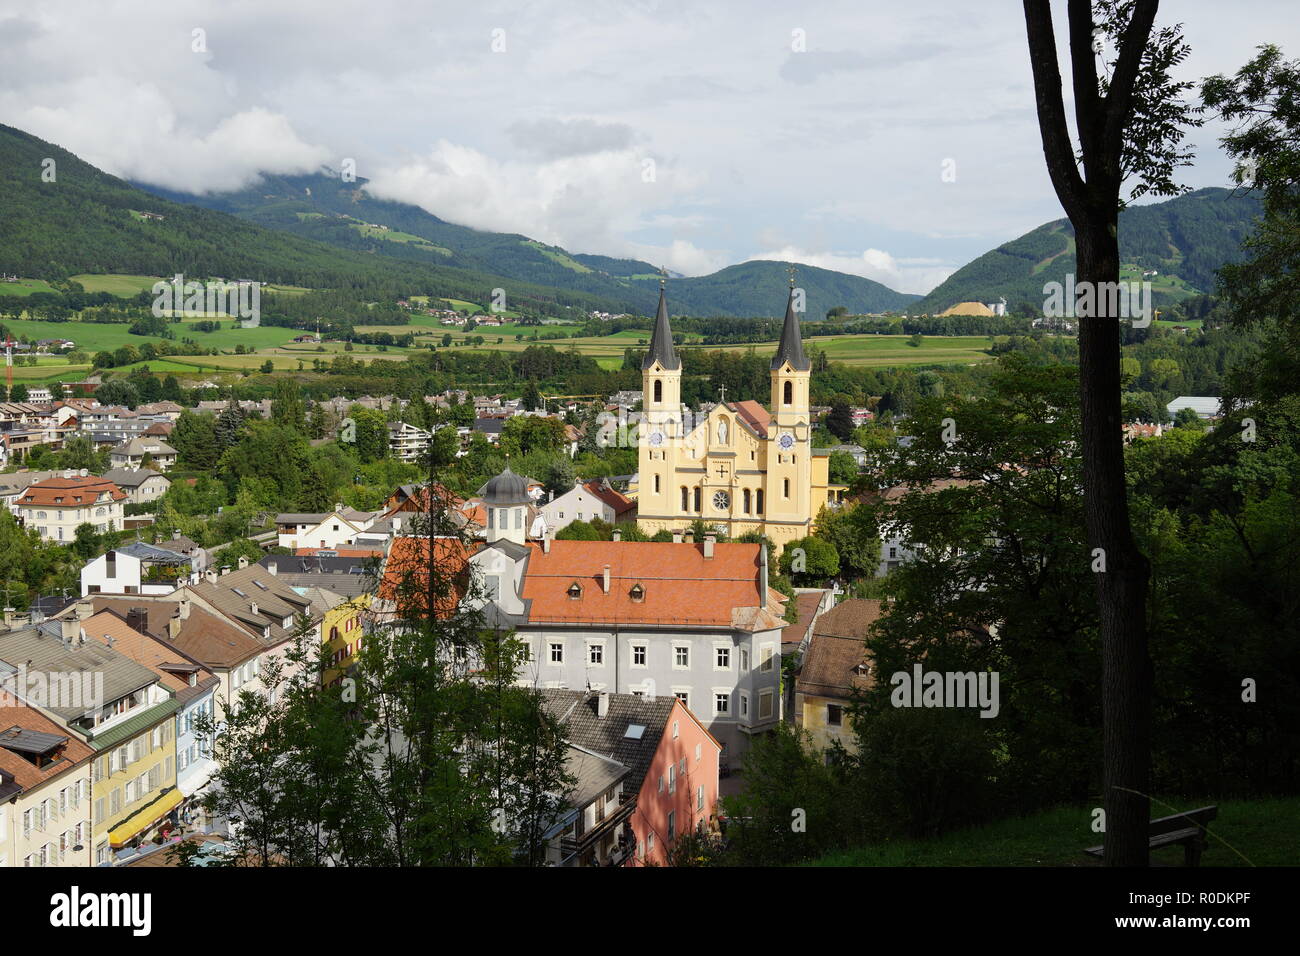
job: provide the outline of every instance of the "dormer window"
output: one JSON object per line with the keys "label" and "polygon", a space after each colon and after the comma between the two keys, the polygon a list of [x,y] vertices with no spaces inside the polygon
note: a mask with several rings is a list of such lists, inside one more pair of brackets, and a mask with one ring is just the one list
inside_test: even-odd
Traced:
{"label": "dormer window", "polygon": [[638,582],[629,590],[629,595],[634,602],[643,602],[645,595],[645,590],[642,585]]}
{"label": "dormer window", "polygon": [[576,600],[581,598],[583,590],[581,584],[575,581],[575,582],[571,584],[567,590],[568,597],[572,600]]}

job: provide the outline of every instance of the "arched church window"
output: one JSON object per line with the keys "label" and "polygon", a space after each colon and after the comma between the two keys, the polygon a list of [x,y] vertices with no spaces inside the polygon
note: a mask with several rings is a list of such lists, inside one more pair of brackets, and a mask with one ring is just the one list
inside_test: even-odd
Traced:
{"label": "arched church window", "polygon": [[663,385],[662,380],[656,379],[653,384],[653,400],[656,404],[662,402],[663,398]]}
{"label": "arched church window", "polygon": [[784,384],[783,403],[786,405],[791,405],[793,401],[793,383],[787,380]]}

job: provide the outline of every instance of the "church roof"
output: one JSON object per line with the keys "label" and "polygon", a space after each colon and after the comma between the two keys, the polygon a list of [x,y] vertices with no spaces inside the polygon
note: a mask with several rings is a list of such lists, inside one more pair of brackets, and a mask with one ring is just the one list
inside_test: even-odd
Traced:
{"label": "church roof", "polygon": [[771,365],[772,370],[780,369],[787,360],[795,370],[810,371],[811,365],[804,352],[802,344],[798,318],[794,308],[794,290],[792,286],[789,295],[781,338]]}
{"label": "church roof", "polygon": [[766,438],[771,421],[771,416],[767,409],[754,400],[748,400],[729,404],[729,407],[757,433],[760,438]]}
{"label": "church roof", "polygon": [[677,370],[682,366],[674,349],[664,289],[661,287],[657,314],[648,350],[642,365],[643,370],[651,368],[657,360],[666,370]]}
{"label": "church roof", "polygon": [[524,476],[516,475],[507,465],[504,471],[491,479],[479,489],[479,494],[487,505],[501,506],[529,504],[532,500],[527,491],[532,481]]}

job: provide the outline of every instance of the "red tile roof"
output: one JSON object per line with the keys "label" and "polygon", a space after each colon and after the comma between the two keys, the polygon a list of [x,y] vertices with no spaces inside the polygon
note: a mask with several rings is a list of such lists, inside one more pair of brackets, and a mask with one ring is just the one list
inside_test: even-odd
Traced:
{"label": "red tile roof", "polygon": [[592,495],[613,509],[617,519],[636,507],[636,503],[615,489],[606,486],[599,480],[584,482],[584,488]]}
{"label": "red tile roof", "polygon": [[121,501],[129,496],[111,481],[96,477],[80,477],[76,478],[50,478],[28,487],[17,503],[23,506],[80,507],[99,501],[102,495],[109,494],[114,501]]}
{"label": "red tile roof", "polygon": [[768,429],[772,419],[769,411],[756,401],[751,400],[728,404],[732,409],[763,438],[767,437]]}
{"label": "red tile roof", "polygon": [[[378,586],[378,598],[394,604],[399,618],[404,619],[422,616],[428,600],[430,538],[400,537],[393,540]],[[441,580],[435,579],[435,588],[444,593],[434,593],[434,603],[440,617],[450,616],[465,592],[464,576],[468,562],[469,553],[461,542],[454,538],[434,538],[433,553]]]}
{"label": "red tile roof", "polygon": [[[703,544],[658,542],[551,541],[549,553],[531,543],[522,596],[530,602],[529,623],[699,624],[732,627],[736,609],[770,609],[775,605],[759,596],[759,544],[717,543],[711,560],[703,556]],[[768,611],[747,616],[756,629],[780,626],[780,621]],[[607,594],[603,588],[604,565],[610,567],[610,586]],[[569,591],[575,583],[581,587],[581,596],[571,598]],[[631,593],[638,584],[644,593],[639,599]]]}

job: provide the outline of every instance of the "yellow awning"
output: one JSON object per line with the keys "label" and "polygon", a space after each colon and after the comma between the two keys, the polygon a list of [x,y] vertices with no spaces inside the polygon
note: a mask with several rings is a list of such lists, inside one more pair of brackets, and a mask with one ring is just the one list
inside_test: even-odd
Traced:
{"label": "yellow awning", "polygon": [[150,804],[137,811],[128,819],[109,831],[109,843],[115,849],[119,848],[135,836],[152,825],[180,804],[183,798],[179,788],[175,787]]}

